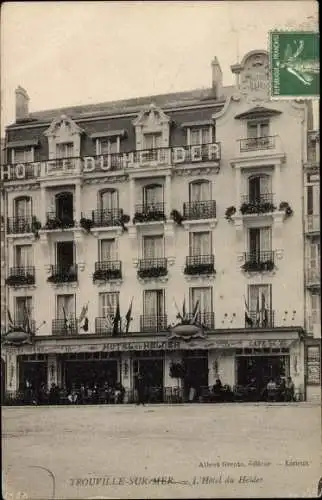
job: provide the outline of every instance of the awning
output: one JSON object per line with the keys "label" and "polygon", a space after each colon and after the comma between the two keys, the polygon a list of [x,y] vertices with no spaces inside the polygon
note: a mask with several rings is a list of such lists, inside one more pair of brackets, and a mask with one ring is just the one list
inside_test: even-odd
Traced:
{"label": "awning", "polygon": [[214,124],[214,121],[210,119],[208,120],[202,120],[190,122],[186,122],[181,124],[181,127],[184,128],[194,127],[209,126]]}
{"label": "awning", "polygon": [[100,132],[92,134],[91,133],[91,138],[94,139],[109,137],[124,136],[125,136],[125,130],[109,130],[111,131]]}
{"label": "awning", "polygon": [[252,108],[247,111],[235,116],[235,119],[243,119],[262,118],[269,117],[278,115],[282,113],[281,111],[274,109],[268,108],[261,106],[257,106],[253,108]]}
{"label": "awning", "polygon": [[6,148],[16,148],[32,146],[38,146],[39,142],[39,140],[37,139],[29,139],[31,140],[12,141],[8,142],[6,146]]}

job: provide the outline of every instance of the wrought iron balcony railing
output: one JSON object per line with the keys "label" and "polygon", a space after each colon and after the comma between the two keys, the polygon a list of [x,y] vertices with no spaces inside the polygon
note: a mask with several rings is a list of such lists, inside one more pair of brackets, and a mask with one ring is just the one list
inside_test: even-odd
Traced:
{"label": "wrought iron balcony railing", "polygon": [[62,216],[58,216],[55,212],[47,212],[46,217],[46,223],[44,229],[48,230],[63,229],[73,228],[75,226],[75,222],[73,218],[73,214],[67,214]]}
{"label": "wrought iron balcony railing", "polygon": [[194,275],[211,274],[215,273],[215,257],[211,254],[206,255],[186,256],[186,263],[184,273],[188,275]]}
{"label": "wrought iron balcony railing", "polygon": [[64,283],[77,282],[78,278],[78,268],[77,264],[69,266],[59,265],[51,265],[51,275],[47,279],[48,282],[53,283]]}
{"label": "wrought iron balcony railing", "polygon": [[167,324],[167,316],[165,315],[157,315],[149,316],[143,315],[141,316],[140,317],[140,330],[143,332],[149,332],[154,333],[166,331],[168,325]]}
{"label": "wrought iron balcony railing", "polygon": [[77,335],[78,331],[78,323],[76,318],[74,317],[69,317],[65,320],[66,319],[56,319],[52,320],[52,335],[63,336],[73,335]]}
{"label": "wrought iron balcony railing", "polygon": [[93,281],[100,280],[107,281],[115,279],[122,279],[122,264],[120,260],[114,260],[112,261],[103,261],[95,262],[95,271],[93,275]]}
{"label": "wrought iron balcony railing", "polygon": [[133,219],[133,223],[141,223],[155,221],[164,221],[166,220],[164,208],[164,202],[157,202],[155,203],[150,203],[140,204],[135,206],[135,214]]}
{"label": "wrought iron balcony railing", "polygon": [[270,309],[266,309],[262,311],[255,311],[253,310],[249,311],[249,316],[245,316],[245,328],[270,328],[274,327],[274,311]]}
{"label": "wrought iron balcony railing", "polygon": [[6,280],[6,284],[10,286],[32,285],[35,284],[35,266],[29,266],[27,267],[13,267],[9,269],[9,274]]}
{"label": "wrought iron balcony railing", "polygon": [[36,331],[36,321],[31,319],[28,322],[27,319],[14,319],[13,324],[10,328],[11,331],[17,331],[22,332],[22,331],[27,333],[28,328],[29,326],[30,333],[34,334]]}
{"label": "wrought iron balcony railing", "polygon": [[121,223],[121,219],[123,214],[123,210],[118,208],[112,209],[99,209],[93,210],[87,214],[82,214],[82,220],[87,220],[90,227],[110,227],[119,226]]}
{"label": "wrought iron balcony railing", "polygon": [[248,138],[241,139],[239,140],[240,146],[240,152],[258,151],[261,150],[275,149],[276,145],[276,136],[262,136],[264,137]]}
{"label": "wrought iron balcony railing", "polygon": [[316,214],[312,215],[308,215],[306,218],[306,232],[309,233],[316,233],[320,232],[320,215]]}
{"label": "wrought iron balcony railing", "polygon": [[21,234],[30,233],[33,231],[32,227],[32,223],[33,221],[32,216],[20,217],[21,216],[17,217],[7,218],[7,234]]}
{"label": "wrought iron balcony railing", "polygon": [[241,214],[255,214],[271,212],[277,209],[273,202],[273,193],[264,193],[256,196],[244,195],[242,198],[242,203],[240,207]]}
{"label": "wrought iron balcony railing", "polygon": [[154,278],[163,276],[167,275],[168,270],[167,267],[167,258],[145,258],[139,260],[138,271],[138,277],[143,278]]}
{"label": "wrought iron balcony railing", "polygon": [[313,268],[315,267],[309,267],[306,272],[306,285],[309,287],[320,287],[321,281],[321,276],[320,269],[319,267]]}
{"label": "wrought iron balcony railing", "polygon": [[244,258],[245,262],[242,266],[242,269],[247,272],[255,272],[272,271],[275,266],[275,251],[259,251],[255,252],[244,253]]}
{"label": "wrought iron balcony railing", "polygon": [[187,319],[191,321],[191,320],[195,318],[195,323],[200,325],[204,328],[209,329],[214,329],[215,327],[215,317],[214,312],[207,312],[203,311],[205,312],[198,312],[194,317],[194,313],[190,313],[187,315]]}
{"label": "wrought iron balcony railing", "polygon": [[[113,329],[114,331],[113,322],[113,318],[114,314],[109,317],[111,318],[103,317],[96,317],[95,320],[95,332],[98,336],[99,335],[113,336]],[[121,335],[121,331],[120,333],[119,331],[118,336]]]}
{"label": "wrought iron balcony railing", "polygon": [[216,218],[216,200],[209,200],[207,201],[203,201],[185,202],[183,206],[183,215],[184,219],[189,220],[209,219]]}

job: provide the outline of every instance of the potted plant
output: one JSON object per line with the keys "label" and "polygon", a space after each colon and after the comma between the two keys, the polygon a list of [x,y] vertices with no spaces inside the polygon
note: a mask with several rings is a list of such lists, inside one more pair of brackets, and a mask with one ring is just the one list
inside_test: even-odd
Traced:
{"label": "potted plant", "polygon": [[142,279],[147,278],[156,278],[167,275],[167,267],[165,266],[159,266],[161,267],[156,267],[144,269],[139,269],[138,272],[138,277]]}
{"label": "potted plant", "polygon": [[129,223],[130,219],[130,216],[126,214],[122,213],[124,212],[122,210],[121,215],[119,222],[122,227],[123,231],[127,231],[128,230],[125,224]]}
{"label": "potted plant", "polygon": [[33,216],[32,219],[31,229],[34,234],[35,238],[38,239],[39,237],[39,231],[41,228],[41,223],[37,218],[36,216]]}
{"label": "potted plant", "polygon": [[283,201],[283,202],[280,203],[279,208],[280,211],[284,211],[287,218],[293,215],[293,211],[288,202]]}
{"label": "potted plant", "polygon": [[184,217],[182,215],[178,210],[174,209],[173,209],[170,214],[173,220],[180,226],[182,226],[182,221],[183,223]]}
{"label": "potted plant", "polygon": [[232,217],[236,212],[236,208],[233,206],[231,206],[227,208],[225,212],[225,217],[228,221],[232,221]]}
{"label": "potted plant", "polygon": [[93,226],[94,222],[93,220],[88,218],[82,217],[80,220],[80,224],[83,229],[85,229],[89,234]]}

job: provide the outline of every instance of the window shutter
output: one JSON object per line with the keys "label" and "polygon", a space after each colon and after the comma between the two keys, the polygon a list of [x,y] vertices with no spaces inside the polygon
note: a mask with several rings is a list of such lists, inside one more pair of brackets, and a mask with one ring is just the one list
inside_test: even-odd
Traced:
{"label": "window shutter", "polygon": [[211,253],[211,236],[210,232],[206,232],[208,233],[200,233],[200,249],[201,255],[210,255]]}
{"label": "window shutter", "polygon": [[152,317],[157,315],[158,311],[158,307],[157,292],[155,291],[150,291],[148,290],[144,292],[144,315]]}
{"label": "window shutter", "polygon": [[103,261],[107,261],[116,260],[116,246],[115,241],[116,240],[113,239],[109,240],[102,240],[101,243],[100,260]]}
{"label": "window shutter", "polygon": [[162,203],[162,198],[163,190],[162,186],[146,186],[143,193],[144,195],[144,203],[147,205],[152,205],[158,203]]}
{"label": "window shutter", "polygon": [[258,286],[256,285],[249,285],[249,308],[252,312],[256,311],[257,303],[257,301],[259,294]]}
{"label": "window shutter", "polygon": [[209,128],[202,128],[201,132],[202,138],[202,144],[208,144],[210,141],[210,137]]}
{"label": "window shutter", "polygon": [[267,228],[261,228],[260,231],[260,250],[264,252],[272,251],[271,250],[271,228],[269,227],[265,227]]}

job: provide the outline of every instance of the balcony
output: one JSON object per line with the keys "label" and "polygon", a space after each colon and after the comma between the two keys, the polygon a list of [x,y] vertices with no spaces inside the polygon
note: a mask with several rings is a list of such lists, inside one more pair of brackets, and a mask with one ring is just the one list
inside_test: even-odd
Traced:
{"label": "balcony", "polygon": [[[10,328],[10,331],[25,332],[27,331],[28,327],[26,319],[22,320],[15,320],[14,319],[13,324]],[[29,325],[30,333],[34,334],[36,331],[36,321],[34,320],[29,320]]]}
{"label": "balcony", "polygon": [[183,216],[184,220],[190,220],[211,219],[216,219],[216,201],[212,200],[207,201],[185,202],[183,206]]}
{"label": "balcony", "polygon": [[276,135],[277,136],[270,136],[250,138],[241,138],[236,141],[235,153],[235,157],[231,162],[233,166],[237,166],[243,168],[261,168],[266,165],[281,164],[285,159],[285,151],[280,137]]}
{"label": "balcony", "polygon": [[262,137],[258,137],[242,139],[239,140],[239,145],[240,145],[239,149],[240,153],[268,150],[272,149],[276,149],[276,136],[266,136]]}
{"label": "balcony", "polygon": [[91,157],[59,158],[37,162],[31,162],[17,165],[11,164],[4,165],[1,169],[1,178],[4,182],[16,181],[21,182],[25,180],[52,179],[71,178],[81,175],[91,176],[95,173],[105,173],[108,171],[123,171],[130,168],[142,168],[146,167],[150,164],[157,164],[166,166],[172,168],[181,168],[185,165],[189,165],[190,168],[195,165],[198,169],[203,163],[208,168],[214,167],[218,169],[220,164],[221,154],[220,143],[216,142],[213,143],[190,146],[182,146],[144,150],[135,150],[124,153],[99,155]]}
{"label": "balcony", "polygon": [[320,140],[319,131],[309,131],[308,133],[307,152],[307,160],[304,164],[305,169],[306,168],[311,168],[318,167],[319,169],[320,163]]}
{"label": "balcony", "polygon": [[252,197],[248,195],[244,195],[242,198],[242,203],[240,207],[240,212],[244,215],[257,214],[270,213],[276,210],[277,207],[273,204],[273,193],[264,193],[266,194],[261,194],[256,197]]}
{"label": "balcony", "polygon": [[214,255],[209,254],[209,255],[186,256],[186,265],[184,270],[184,274],[189,275],[206,275],[215,273],[215,260]]}
{"label": "balcony", "polygon": [[139,223],[143,223],[161,221],[165,222],[166,220],[164,203],[158,202],[159,203],[147,204],[140,204],[135,206],[135,214],[133,220],[133,224]]}
{"label": "balcony", "polygon": [[309,288],[320,288],[321,280],[320,268],[316,267],[318,268],[308,268],[306,274],[306,286]]}
{"label": "balcony", "polygon": [[35,284],[35,267],[31,266],[26,267],[13,267],[9,269],[9,275],[6,280],[6,285],[14,287],[27,285],[31,285]]}
{"label": "balcony", "polygon": [[[106,317],[96,317],[95,320],[95,332],[97,335],[108,336],[110,337],[113,336],[113,319],[108,320]],[[117,334],[121,336],[121,333]],[[111,314],[111,318],[113,317]]]}
{"label": "balcony", "polygon": [[7,234],[21,234],[32,233],[33,231],[33,218],[34,217],[31,216],[27,217],[18,217],[8,218],[7,221]]}
{"label": "balcony", "polygon": [[305,230],[307,235],[312,235],[320,233],[320,215],[316,214],[314,215],[308,215],[306,218]]}
{"label": "balcony", "polygon": [[154,333],[163,332],[167,330],[167,317],[166,315],[162,315],[156,316],[157,315],[149,316],[143,315],[141,316],[140,317],[140,331],[144,333]]}
{"label": "balcony", "polygon": [[274,319],[275,311],[269,309],[265,309],[265,311],[249,311],[248,321],[247,321],[245,316],[245,328],[273,328],[274,326]]}
{"label": "balcony", "polygon": [[71,266],[55,265],[51,265],[51,275],[47,279],[48,282],[56,284],[68,283],[77,282],[78,278],[78,268],[77,264]]}
{"label": "balcony", "polygon": [[121,279],[122,277],[122,263],[118,259],[113,261],[103,261],[95,262],[95,271],[93,274],[93,282],[98,281],[107,281]]}
{"label": "balcony", "polygon": [[[198,312],[196,316],[195,322],[203,327],[203,328],[208,329],[214,329],[215,327],[215,317],[214,312]],[[194,318],[194,314],[190,312],[187,316],[187,320],[191,320]]]}
{"label": "balcony", "polygon": [[257,252],[244,253],[244,258],[245,262],[242,266],[243,271],[248,272],[263,272],[272,271],[275,267],[275,251],[259,251]]}
{"label": "balcony", "polygon": [[52,335],[63,336],[73,335],[77,335],[78,331],[78,323],[76,318],[72,317],[67,320],[63,319],[56,319],[52,320]]}
{"label": "balcony", "polygon": [[138,271],[137,273],[139,278],[143,279],[148,278],[158,278],[167,275],[168,271],[167,266],[167,258],[148,258],[146,259],[140,259],[138,265]]}
{"label": "balcony", "polygon": [[116,208],[114,209],[100,209],[94,210],[87,214],[82,214],[81,224],[84,228],[85,220],[89,228],[112,227],[120,226],[123,214],[123,210]]}
{"label": "balcony", "polygon": [[56,212],[47,212],[46,217],[46,223],[43,229],[46,230],[56,230],[61,229],[61,230],[73,228],[75,226],[75,222],[72,217],[71,215],[67,215],[63,216],[60,217],[56,215]]}

